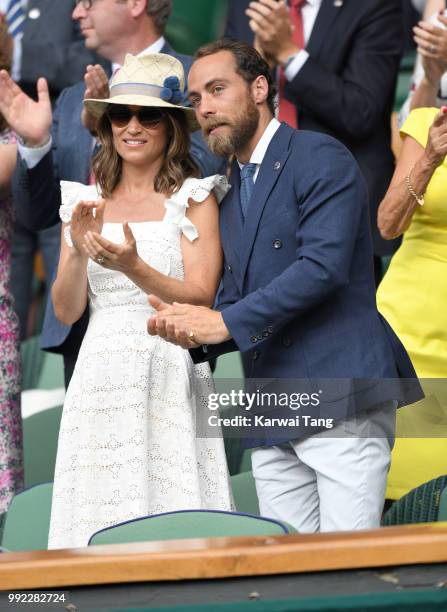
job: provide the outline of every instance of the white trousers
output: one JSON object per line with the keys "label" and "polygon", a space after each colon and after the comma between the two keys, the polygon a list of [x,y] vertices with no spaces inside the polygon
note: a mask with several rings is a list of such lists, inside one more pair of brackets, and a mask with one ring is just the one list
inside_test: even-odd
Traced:
{"label": "white trousers", "polygon": [[387,475],[389,469],[395,431],[396,403],[392,401],[358,415],[323,433],[275,446],[255,448],[252,452],[252,466],[258,496],[261,515],[285,521],[302,533],[371,529],[379,527],[384,503]]}

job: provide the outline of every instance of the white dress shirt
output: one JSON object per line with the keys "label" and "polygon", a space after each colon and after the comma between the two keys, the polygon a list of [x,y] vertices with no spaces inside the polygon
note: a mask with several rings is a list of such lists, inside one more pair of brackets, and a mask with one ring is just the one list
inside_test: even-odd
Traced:
{"label": "white dress shirt", "polygon": [[[52,140],[51,135],[49,141],[41,147],[33,148],[27,147],[21,144],[18,144],[18,149],[20,156],[25,162],[28,169],[31,169],[35,167],[51,149],[52,145]],[[166,43],[165,39],[162,35],[159,39],[139,53],[138,56],[145,55],[151,53],[159,53]],[[112,63],[113,74],[121,65],[117,63]],[[92,152],[94,148],[97,140],[92,136]]]}
{"label": "white dress shirt", "polygon": [[[281,124],[277,119],[273,118],[269,123],[251,155],[249,163],[256,164],[256,170],[253,176],[253,182],[256,182],[260,167],[267,151],[268,147],[276,132]],[[245,165],[238,162],[240,169]]]}

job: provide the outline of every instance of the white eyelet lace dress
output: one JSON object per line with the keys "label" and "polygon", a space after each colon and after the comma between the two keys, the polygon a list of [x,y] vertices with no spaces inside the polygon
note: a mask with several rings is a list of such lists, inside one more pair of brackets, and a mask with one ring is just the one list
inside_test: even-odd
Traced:
{"label": "white eyelet lace dress", "polygon": [[[207,395],[215,389],[208,364],[194,365],[187,351],[160,338],[148,335],[146,325],[152,311],[145,293],[120,272],[109,270],[90,260],[88,266],[88,295],[90,319],[63,408],[56,464],[49,541],[49,548],[85,547],[91,535],[102,528],[138,517],[182,509],[232,509],[232,498],[222,437],[196,438],[196,417],[207,414]],[[213,189],[219,201],[229,189],[225,177],[213,176],[205,179],[187,179],[181,189],[166,201],[166,213],[162,222],[130,223],[140,257],[160,272],[181,280],[184,276],[180,239],[182,233],[191,241],[197,237],[197,230],[185,215],[189,198],[202,203]],[[68,224],[74,206],[81,200],[98,200],[97,187],[62,181],[61,219]],[[124,241],[122,224],[104,223],[102,235],[117,243]],[[65,237],[71,247],[69,230]]]}

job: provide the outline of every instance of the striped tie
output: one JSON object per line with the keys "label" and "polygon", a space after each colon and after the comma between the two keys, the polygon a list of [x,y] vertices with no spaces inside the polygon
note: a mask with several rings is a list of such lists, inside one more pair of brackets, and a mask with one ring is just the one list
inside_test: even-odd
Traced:
{"label": "striped tie", "polygon": [[21,0],[10,0],[7,10],[6,15],[6,22],[8,26],[8,30],[11,36],[15,37],[22,33],[23,31],[25,19],[26,17],[24,7]]}

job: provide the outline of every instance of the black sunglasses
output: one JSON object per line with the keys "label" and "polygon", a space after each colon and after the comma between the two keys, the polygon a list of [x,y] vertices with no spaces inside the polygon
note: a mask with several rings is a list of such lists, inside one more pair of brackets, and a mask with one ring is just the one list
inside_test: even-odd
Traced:
{"label": "black sunglasses", "polygon": [[152,107],[140,107],[136,110],[131,110],[130,106],[110,104],[106,111],[106,115],[112,124],[117,127],[126,127],[130,122],[132,117],[136,117],[143,128],[152,128],[159,124],[164,119],[165,115],[162,110]]}

